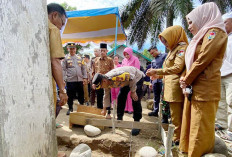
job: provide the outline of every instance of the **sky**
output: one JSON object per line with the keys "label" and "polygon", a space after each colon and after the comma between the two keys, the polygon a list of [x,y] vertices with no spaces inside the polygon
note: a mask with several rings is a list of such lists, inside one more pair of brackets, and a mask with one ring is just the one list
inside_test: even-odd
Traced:
{"label": "sky", "polygon": [[[75,6],[77,9],[78,10],[84,10],[100,8],[115,7],[119,7],[119,9],[132,0],[47,0],[47,4],[54,2],[57,3],[61,3],[65,2],[69,5],[71,6]],[[141,52],[145,49],[147,49],[151,46],[149,38],[144,44],[141,50],[139,50],[139,52]],[[157,46],[158,50],[164,52],[165,50],[165,46],[160,43],[158,43]],[[93,52],[93,48],[97,46],[94,44],[92,44],[90,48],[91,49],[85,49],[84,52]],[[178,19],[174,20],[174,25],[181,25],[180,19],[176,18]],[[195,7],[200,5],[200,4],[199,0],[193,0],[194,6]],[[137,51],[138,51],[138,47],[137,46],[135,43],[134,45],[130,46]],[[126,32],[127,34],[127,31]]]}

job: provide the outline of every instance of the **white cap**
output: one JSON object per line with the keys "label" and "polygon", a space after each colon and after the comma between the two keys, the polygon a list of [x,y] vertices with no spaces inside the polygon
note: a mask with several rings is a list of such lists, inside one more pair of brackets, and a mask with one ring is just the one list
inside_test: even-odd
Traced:
{"label": "white cap", "polygon": [[228,18],[232,18],[232,12],[231,12],[224,14],[222,17],[224,21],[228,19]]}

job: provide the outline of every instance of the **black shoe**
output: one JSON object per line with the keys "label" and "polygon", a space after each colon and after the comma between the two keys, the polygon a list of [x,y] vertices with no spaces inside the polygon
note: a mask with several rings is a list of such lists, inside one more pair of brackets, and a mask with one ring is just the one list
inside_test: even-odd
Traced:
{"label": "black shoe", "polygon": [[136,136],[140,133],[140,129],[132,129],[131,132],[132,136]]}
{"label": "black shoe", "polygon": [[70,112],[73,112],[73,109],[69,109],[66,114],[66,115],[70,115]]}
{"label": "black shoe", "polygon": [[158,113],[154,112],[150,112],[149,111],[148,116],[153,116],[158,117]]}
{"label": "black shoe", "polygon": [[167,116],[163,116],[162,119],[162,123],[169,124],[168,117]]}

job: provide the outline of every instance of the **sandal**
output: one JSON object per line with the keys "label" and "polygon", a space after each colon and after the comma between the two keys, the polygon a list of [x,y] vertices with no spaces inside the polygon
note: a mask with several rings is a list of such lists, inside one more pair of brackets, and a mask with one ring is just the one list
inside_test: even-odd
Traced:
{"label": "sandal", "polygon": [[60,128],[64,126],[63,125],[58,123],[56,123],[56,128]]}
{"label": "sandal", "polygon": [[225,132],[224,136],[221,136],[221,137],[223,140],[231,142],[232,140],[232,136],[230,134],[226,133]]}
{"label": "sandal", "polygon": [[220,137],[225,136],[226,132],[223,130],[218,130],[215,132],[217,137],[222,138]]}

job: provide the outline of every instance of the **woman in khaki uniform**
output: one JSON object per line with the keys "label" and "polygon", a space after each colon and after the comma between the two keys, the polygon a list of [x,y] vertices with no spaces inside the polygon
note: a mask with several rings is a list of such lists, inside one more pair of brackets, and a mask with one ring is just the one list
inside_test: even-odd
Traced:
{"label": "woman in khaki uniform", "polygon": [[181,26],[173,26],[164,30],[159,36],[159,37],[161,41],[170,51],[163,64],[163,68],[161,69],[152,69],[148,70],[147,75],[150,76],[159,75],[163,76],[164,86],[164,93],[163,100],[168,102],[170,105],[171,116],[172,122],[175,126],[174,136],[173,141],[177,144],[179,143],[180,137],[181,128],[182,116],[183,108],[184,96],[180,87],[179,79],[185,67],[184,56],[185,51],[187,47],[188,42],[186,34]]}
{"label": "woman in khaki uniform", "polygon": [[215,136],[214,130],[215,118],[219,100],[220,100],[220,70],[227,43],[227,38],[221,14],[216,4],[211,2],[212,3],[206,3],[196,8],[186,16],[190,31],[194,36],[187,49],[185,54],[186,70],[186,74],[181,79],[181,86],[184,92],[187,86],[192,86],[192,93],[190,97],[186,91],[186,95],[184,107],[180,143],[180,151],[188,153],[188,157],[199,157],[207,153],[212,152],[214,146]]}

